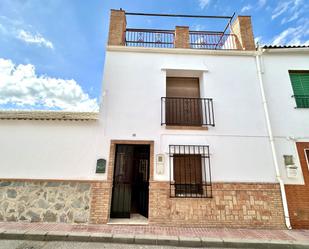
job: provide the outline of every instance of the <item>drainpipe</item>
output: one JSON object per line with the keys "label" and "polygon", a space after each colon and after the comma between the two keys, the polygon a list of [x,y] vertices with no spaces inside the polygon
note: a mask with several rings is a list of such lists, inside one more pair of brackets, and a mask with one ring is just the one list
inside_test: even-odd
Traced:
{"label": "drainpipe", "polygon": [[290,222],[290,220],[288,208],[287,201],[284,184],[280,174],[279,166],[277,158],[277,154],[274,142],[274,138],[273,136],[269,113],[266,98],[263,80],[263,73],[261,69],[261,56],[263,52],[260,48],[259,46],[258,48],[258,52],[256,56],[256,63],[259,82],[262,99],[266,121],[269,138],[270,143],[271,147],[273,160],[275,168],[276,176],[280,186],[281,195],[282,199],[284,214],[286,226],[288,229],[292,229]]}

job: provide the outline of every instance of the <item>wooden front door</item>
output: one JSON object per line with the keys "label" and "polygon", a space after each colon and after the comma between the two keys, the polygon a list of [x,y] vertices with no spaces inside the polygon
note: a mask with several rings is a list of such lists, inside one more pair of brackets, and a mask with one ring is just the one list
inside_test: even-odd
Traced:
{"label": "wooden front door", "polygon": [[135,147],[133,171],[134,171],[133,175],[132,184],[132,197],[131,212],[142,214],[143,216],[148,217],[149,187],[149,157],[150,147],[145,145],[140,146]]}
{"label": "wooden front door", "polygon": [[149,167],[150,145],[120,145],[122,144],[116,146],[116,150],[114,170],[114,178],[112,195],[111,214],[111,218],[130,218],[130,213],[139,213],[148,218],[149,173]]}
{"label": "wooden front door", "polygon": [[189,125],[198,126],[202,124],[202,107],[200,97],[199,78],[174,77],[167,77],[166,84],[166,107],[165,111],[166,115],[166,125]]}

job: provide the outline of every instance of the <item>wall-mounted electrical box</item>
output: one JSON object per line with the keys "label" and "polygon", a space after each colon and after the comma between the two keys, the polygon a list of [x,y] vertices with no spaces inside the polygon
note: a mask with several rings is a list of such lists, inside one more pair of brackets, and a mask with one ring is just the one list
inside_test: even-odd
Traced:
{"label": "wall-mounted electrical box", "polygon": [[156,173],[159,175],[163,175],[164,173],[164,155],[162,154],[157,154],[156,159]]}
{"label": "wall-mounted electrical box", "polygon": [[294,160],[293,155],[283,155],[284,159],[284,163],[286,167],[287,173],[287,177],[290,178],[296,178],[298,174],[297,167],[295,164]]}
{"label": "wall-mounted electrical box", "polygon": [[293,156],[291,155],[283,155],[284,159],[284,162],[285,166],[294,165],[295,165]]}
{"label": "wall-mounted electrical box", "polygon": [[287,176],[290,178],[296,178],[298,175],[297,166],[293,166],[289,165],[291,166],[287,166]]}

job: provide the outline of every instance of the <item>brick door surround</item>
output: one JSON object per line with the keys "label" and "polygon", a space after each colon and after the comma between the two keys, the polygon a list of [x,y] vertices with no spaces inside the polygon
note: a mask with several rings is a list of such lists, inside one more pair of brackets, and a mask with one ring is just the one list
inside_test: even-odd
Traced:
{"label": "brick door surround", "polygon": [[110,148],[109,159],[107,170],[107,180],[98,183],[93,185],[92,188],[91,215],[90,213],[91,223],[98,224],[103,224],[108,222],[110,218],[110,213],[112,197],[113,178],[116,148],[116,145],[120,144],[135,145],[150,145],[150,157],[149,172],[150,170],[149,178],[149,182],[153,181],[154,173],[154,141],[148,140],[111,140],[110,144]]}

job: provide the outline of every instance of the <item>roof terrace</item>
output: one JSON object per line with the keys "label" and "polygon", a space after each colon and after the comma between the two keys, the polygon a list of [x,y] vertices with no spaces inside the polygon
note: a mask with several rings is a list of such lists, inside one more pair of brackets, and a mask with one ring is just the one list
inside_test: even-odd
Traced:
{"label": "roof terrace", "polygon": [[[255,47],[250,16],[239,16],[235,17],[235,13],[230,16],[210,16],[163,14],[137,13],[126,12],[121,9],[119,10],[111,10],[108,45],[137,47],[158,48],[174,48],[197,49],[220,50],[255,50]],[[206,31],[194,30],[190,30],[189,26],[176,26],[174,30],[168,29],[144,29],[127,27],[127,16],[133,16],[143,18],[147,17],[168,18],[184,18],[210,20],[224,22],[224,27],[220,30],[210,30]],[[138,23],[145,23],[145,19],[143,21]]]}

